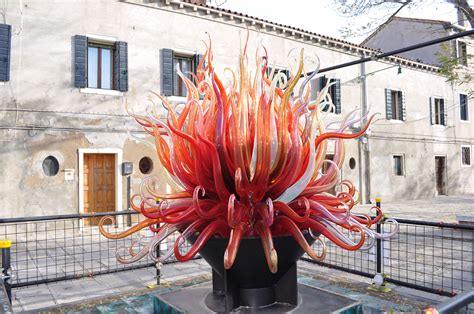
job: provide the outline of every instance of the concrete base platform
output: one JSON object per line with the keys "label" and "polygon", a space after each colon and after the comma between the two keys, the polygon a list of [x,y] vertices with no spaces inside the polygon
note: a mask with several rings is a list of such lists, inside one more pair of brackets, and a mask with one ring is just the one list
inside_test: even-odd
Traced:
{"label": "concrete base platform", "polygon": [[[352,313],[361,313],[362,305],[360,302],[354,300],[332,292],[298,283],[298,293],[299,301],[297,307],[286,304],[280,304],[276,303],[256,310],[242,307],[235,311],[235,313],[322,313],[339,313],[343,311],[345,314]],[[178,312],[198,314],[207,314],[216,312],[209,310],[205,304],[205,298],[216,298],[212,293],[212,284],[204,284],[196,286],[184,288],[179,290],[156,295],[154,302],[155,308],[155,313],[160,309],[172,307]],[[225,313],[225,308],[223,308],[221,313]]]}

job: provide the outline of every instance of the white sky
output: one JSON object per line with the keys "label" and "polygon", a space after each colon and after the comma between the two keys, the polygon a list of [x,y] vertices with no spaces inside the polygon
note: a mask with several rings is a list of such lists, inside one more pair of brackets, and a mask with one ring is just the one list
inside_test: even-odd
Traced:
{"label": "white sky", "polygon": [[[227,0],[221,7],[271,21],[300,28],[320,34],[343,39],[340,30],[340,29],[352,22],[361,25],[365,25],[372,20],[378,20],[380,24],[395,11],[393,7],[387,7],[377,10],[373,10],[369,14],[356,18],[350,18],[344,17],[338,12],[333,0]],[[453,22],[457,22],[456,9],[451,5],[442,0],[418,0],[423,3],[412,8],[404,8],[397,16],[443,20]],[[369,33],[356,37],[349,37],[345,39],[355,43],[360,43]],[[225,0],[212,0],[212,5],[219,4]]]}

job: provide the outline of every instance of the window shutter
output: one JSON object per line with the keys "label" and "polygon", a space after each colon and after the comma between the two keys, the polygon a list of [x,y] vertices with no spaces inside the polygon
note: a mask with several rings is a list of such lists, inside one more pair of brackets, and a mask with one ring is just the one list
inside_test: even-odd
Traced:
{"label": "window shutter", "polygon": [[319,79],[319,91],[321,91],[327,84],[327,80],[325,76],[321,76]]}
{"label": "window shutter", "polygon": [[161,59],[162,71],[162,92],[164,96],[171,96],[173,93],[173,79],[174,71],[173,60],[173,50],[169,49],[162,49]]}
{"label": "window shutter", "polygon": [[335,112],[336,114],[340,114],[341,112],[341,86],[340,79],[336,79],[335,82],[334,88],[335,92],[335,100],[334,98]]}
{"label": "window shutter", "polygon": [[199,64],[204,57],[204,55],[200,54],[196,54],[195,57],[195,61],[194,70],[197,74],[197,68]]}
{"label": "window shutter", "polygon": [[392,118],[392,107],[391,90],[389,89],[385,89],[386,110],[386,118],[387,120],[391,120]]}
{"label": "window shutter", "polygon": [[442,125],[447,126],[447,99],[443,99],[442,114],[443,122],[442,120]]}
{"label": "window shutter", "polygon": [[0,24],[0,81],[9,81],[10,77],[10,65],[11,43],[11,25],[4,24]]}
{"label": "window shutter", "polygon": [[430,124],[433,125],[434,125],[435,118],[434,115],[435,110],[434,109],[434,101],[433,97],[430,97],[429,100],[430,116]]}
{"label": "window shutter", "polygon": [[127,42],[119,41],[115,43],[114,69],[114,74],[115,84],[114,89],[124,92],[128,91],[128,46]]}
{"label": "window shutter", "polygon": [[400,92],[400,98],[401,98],[399,103],[400,103],[401,110],[402,116],[402,121],[406,121],[406,103],[405,94],[402,92]]}
{"label": "window shutter", "polygon": [[86,77],[87,69],[87,37],[80,35],[75,35],[74,38],[74,86],[78,88],[85,88],[87,84],[87,75]]}
{"label": "window shutter", "polygon": [[320,90],[320,78],[315,78],[317,79],[312,79],[310,82],[311,90],[310,99],[311,101],[316,100],[318,93]]}

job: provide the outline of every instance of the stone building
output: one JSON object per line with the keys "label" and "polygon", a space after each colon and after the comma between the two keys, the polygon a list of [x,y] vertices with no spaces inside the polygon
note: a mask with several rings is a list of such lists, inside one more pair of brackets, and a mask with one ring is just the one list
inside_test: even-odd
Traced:
{"label": "stone building", "polygon": [[[453,24],[449,22],[437,20],[423,19],[400,17],[394,16],[389,19],[379,27],[360,44],[364,46],[384,51],[388,51],[447,36],[463,31],[467,30],[469,26],[461,19],[458,24]],[[448,49],[458,57],[461,64],[467,66],[468,53],[467,52],[470,40],[465,38],[461,38],[450,42],[437,44],[410,51],[400,54],[400,56],[412,59],[421,62],[434,65],[439,65],[439,59],[438,54],[446,54]],[[443,49],[442,45],[447,45],[447,50]]]}
{"label": "stone building", "polygon": [[[5,21],[0,28],[0,178],[0,206],[3,217],[27,216],[121,210],[127,207],[127,195],[130,189],[136,192],[140,179],[150,173],[163,177],[158,189],[167,189],[167,179],[153,149],[133,138],[144,135],[125,111],[125,100],[134,111],[143,111],[148,104],[149,91],[158,91],[176,103],[182,101],[183,89],[173,72],[173,65],[179,63],[182,68],[192,69],[205,49],[202,41],[207,39],[207,32],[212,37],[217,69],[235,65],[239,54],[239,33],[249,28],[251,37],[250,52],[260,42],[269,50],[271,63],[286,70],[287,53],[293,48],[304,48],[307,53],[318,54],[323,67],[356,60],[375,53],[373,49],[238,13],[189,2],[143,0],[44,2],[24,0],[7,2],[4,12]],[[348,141],[343,176],[351,179],[360,188],[365,203],[375,196],[382,196],[386,200],[414,199],[441,194],[474,193],[473,171],[471,153],[474,133],[465,88],[448,84],[433,65],[399,57],[388,58],[326,73],[315,84],[332,79],[337,81],[331,92],[337,106],[336,112],[327,114],[329,121],[339,119],[355,109],[381,113],[367,135],[358,141]],[[133,171],[130,175],[123,169],[125,161],[133,164]]]}

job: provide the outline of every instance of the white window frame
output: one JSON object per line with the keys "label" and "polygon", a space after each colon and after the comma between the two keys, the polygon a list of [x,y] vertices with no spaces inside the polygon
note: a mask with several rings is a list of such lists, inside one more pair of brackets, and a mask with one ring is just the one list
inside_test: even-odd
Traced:
{"label": "white window frame", "polygon": [[[396,153],[391,155],[392,169],[392,175],[396,177],[405,177],[406,175],[405,156],[405,154],[401,153]],[[401,161],[402,165],[401,166],[402,174],[400,175],[396,174],[395,169],[395,157],[397,157],[397,156],[401,157]]]}
{"label": "white window frame", "polygon": [[[468,168],[472,166],[472,159],[473,161],[472,154],[472,149],[471,145],[461,145],[461,150],[460,157],[461,167],[466,168]],[[464,164],[463,161],[463,148],[468,148],[469,150],[469,165]]]}
{"label": "white window frame", "polygon": [[[432,111],[433,117],[433,126],[447,127],[448,125],[447,121],[445,121],[446,125],[442,124],[442,119],[444,119],[444,116],[447,115],[447,99],[443,98],[445,97],[437,96],[432,96],[433,106],[433,113]],[[443,112],[440,112],[439,121],[440,123],[436,123],[436,100],[441,100],[443,103]]]}
{"label": "white window frame", "polygon": [[[465,93],[459,93],[459,121],[462,123],[469,123],[470,121],[470,117],[469,102],[469,98],[467,94]],[[466,103],[467,119],[465,120],[461,119],[461,105],[460,101],[461,95],[467,96],[466,97]]]}
{"label": "white window frame", "polygon": [[[85,94],[92,94],[110,96],[123,97],[124,93],[114,89],[108,89],[94,88],[86,87],[84,88],[80,88],[78,92]],[[85,36],[94,43],[108,45],[114,45],[118,41],[117,37],[106,36],[88,33]],[[87,42],[87,49],[89,48],[89,44]],[[88,86],[88,81],[87,84]]]}
{"label": "white window frame", "polygon": [[[469,65],[469,55],[467,52],[468,43],[466,41],[460,40],[456,40],[456,56],[458,65],[466,67]],[[460,51],[460,45],[461,43],[465,45],[466,49],[466,57],[465,55],[466,60],[466,64],[461,63],[460,60],[461,56]]]}

